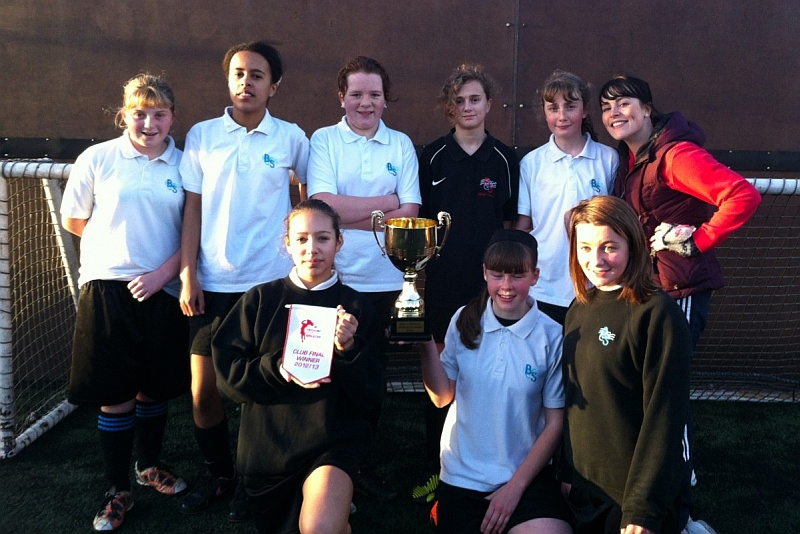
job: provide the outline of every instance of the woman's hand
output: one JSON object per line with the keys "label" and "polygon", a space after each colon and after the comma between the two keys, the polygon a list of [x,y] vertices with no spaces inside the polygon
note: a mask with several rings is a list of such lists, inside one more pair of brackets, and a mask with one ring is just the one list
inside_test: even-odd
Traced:
{"label": "woman's hand", "polygon": [[637,525],[629,524],[624,528],[620,529],[620,534],[655,534],[653,531]]}

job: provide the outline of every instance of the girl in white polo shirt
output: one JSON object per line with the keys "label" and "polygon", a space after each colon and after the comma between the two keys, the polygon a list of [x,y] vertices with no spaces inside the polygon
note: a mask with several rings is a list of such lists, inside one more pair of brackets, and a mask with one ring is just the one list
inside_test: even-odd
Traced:
{"label": "girl in white polo shirt", "polygon": [[457,311],[450,323],[441,355],[432,340],[422,346],[422,368],[424,384],[432,401],[440,407],[451,403],[441,438],[441,470],[436,511],[439,532],[446,534],[544,533],[565,534],[572,532],[568,523],[569,513],[560,491],[551,459],[560,440],[563,422],[564,393],[561,369],[562,333],[559,325],[539,310],[528,293],[539,277],[536,240],[525,231],[501,229],[490,238],[484,257],[483,270],[486,287],[478,297]]}
{"label": "girl in white polo shirt", "polygon": [[[418,163],[414,147],[408,136],[385,126],[381,116],[391,100],[391,81],[384,67],[375,59],[359,56],[347,61],[337,75],[338,96],[345,115],[338,124],[319,129],[312,136],[310,144],[308,196],[322,200],[334,208],[342,219],[344,244],[336,259],[336,268],[343,283],[364,294],[375,307],[381,331],[388,326],[396,298],[403,284],[403,273],[393,266],[388,257],[384,257],[373,236],[371,215],[374,210],[383,210],[386,219],[417,216],[421,200],[418,182]],[[369,494],[382,500],[392,499],[396,493],[366,471],[356,481],[357,486]],[[372,422],[377,426],[378,412]],[[378,351],[382,356],[385,351],[378,346]]]}
{"label": "girl in white polo shirt", "polygon": [[[283,221],[290,210],[290,172],[294,172],[301,184],[300,193],[303,197],[308,155],[308,139],[297,125],[272,117],[267,108],[269,101],[277,92],[283,75],[283,62],[277,50],[266,42],[256,41],[233,46],[227,52],[223,61],[231,102],[221,117],[198,123],[187,134],[184,157],[180,169],[186,190],[186,203],[182,237],[181,282],[181,307],[189,319],[191,348],[193,415],[196,439],[208,471],[208,475],[188,493],[179,510],[186,515],[202,512],[216,499],[231,492],[236,486],[237,478],[229,443],[228,425],[211,358],[211,341],[221,322],[243,293],[255,285],[284,277],[293,264],[283,249]],[[233,498],[229,520],[234,522],[246,519],[247,512],[243,498]]]}
{"label": "girl in white polo shirt", "polygon": [[575,295],[568,269],[568,254],[569,246],[564,222],[567,212],[578,202],[596,195],[606,195],[612,191],[618,162],[616,150],[597,142],[589,111],[591,98],[589,85],[574,74],[556,69],[537,92],[540,99],[545,121],[552,134],[548,143],[527,154],[520,162],[520,188],[516,228],[530,232],[541,245],[539,263],[541,274],[539,283],[531,290],[539,308],[562,325],[568,308]]}
{"label": "girl in white polo shirt", "polygon": [[[404,134],[386,127],[381,117],[391,98],[389,77],[382,65],[373,59],[361,56],[348,61],[338,74],[339,98],[346,114],[338,124],[317,130],[312,136],[310,145],[308,194],[331,205],[341,215],[346,243],[337,257],[337,270],[344,283],[365,294],[396,293],[403,286],[403,276],[380,251],[373,236],[371,214],[374,209],[384,211],[386,219],[417,216],[421,201],[418,182],[418,163],[412,141]],[[377,308],[379,313],[389,312],[395,298],[390,298],[388,307]]]}
{"label": "girl in white polo shirt", "polygon": [[164,79],[143,73],[126,82],[124,104],[117,114],[117,124],[126,130],[121,137],[90,147],[77,158],[67,183],[61,207],[64,228],[81,237],[78,318],[74,337],[69,399],[74,404],[100,406],[98,425],[104,472],[109,489],[92,523],[95,531],[114,531],[122,524],[126,512],[133,507],[130,478],[130,459],[135,444],[136,457],[135,477],[138,484],[151,486],[161,493],[171,495],[182,492],[187,485],[158,460],[167,419],[167,401],[189,390],[189,361],[187,355],[187,322],[178,305],[181,218],[185,194],[178,169],[181,155],[169,133],[174,117],[174,95]]}

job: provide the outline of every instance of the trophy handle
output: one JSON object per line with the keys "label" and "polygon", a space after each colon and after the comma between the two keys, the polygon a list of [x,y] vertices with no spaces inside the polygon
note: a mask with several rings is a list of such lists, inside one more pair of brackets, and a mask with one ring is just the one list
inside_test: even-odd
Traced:
{"label": "trophy handle", "polygon": [[374,236],[377,243],[382,252],[382,256],[386,258],[386,251],[379,238],[378,237],[378,232],[376,222],[380,225],[381,229],[385,229],[384,220],[385,214],[380,210],[376,210],[371,213],[372,221],[372,227]]}
{"label": "trophy handle", "polygon": [[437,227],[437,241],[438,239],[438,233],[440,228],[444,227],[444,235],[442,239],[440,244],[435,247],[435,251],[438,256],[446,241],[448,236],[451,224],[451,218],[449,213],[442,211],[437,214],[437,216],[439,223]]}

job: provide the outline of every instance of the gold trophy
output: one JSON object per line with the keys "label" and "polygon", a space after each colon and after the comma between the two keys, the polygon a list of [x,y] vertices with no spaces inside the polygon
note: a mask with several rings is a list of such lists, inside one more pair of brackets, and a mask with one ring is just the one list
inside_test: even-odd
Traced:
{"label": "gold trophy", "polygon": [[[424,303],[415,286],[418,271],[423,269],[429,260],[440,252],[446,241],[451,222],[450,213],[438,212],[438,222],[431,219],[402,217],[384,220],[385,215],[381,210],[372,211],[372,227],[375,238],[385,257],[388,255],[393,265],[404,273],[404,282],[402,290],[395,303],[395,308],[389,327],[389,339],[393,341],[424,341],[431,338],[425,319]],[[378,227],[384,230],[385,247],[381,245],[378,235]],[[439,229],[445,229],[440,243],[437,246]]]}

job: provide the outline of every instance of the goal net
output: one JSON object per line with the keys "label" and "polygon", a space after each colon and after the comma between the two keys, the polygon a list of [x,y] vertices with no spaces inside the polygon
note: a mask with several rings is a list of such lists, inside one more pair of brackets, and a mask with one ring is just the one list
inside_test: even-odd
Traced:
{"label": "goal net", "polygon": [[29,161],[25,162],[2,162],[2,176],[0,180],[0,436],[2,440],[1,459],[13,456],[74,409],[65,399],[70,364],[71,344],[77,296],[72,274],[77,271],[72,235],[62,233],[58,215],[61,193],[71,165]]}
{"label": "goal net", "polygon": [[742,228],[737,231],[717,250],[726,277],[726,287],[714,293],[709,314],[709,321],[694,358],[692,380],[694,398],[766,401],[800,401],[800,275],[798,261],[800,257],[800,179],[757,178],[748,180],[762,193],[762,203],[753,218]]}
{"label": "goal net", "polygon": [[[62,231],[58,214],[61,193],[72,166],[48,161],[0,161],[0,332],[0,459],[12,457],[74,409],[66,400],[77,295],[77,256],[73,236]],[[763,195],[763,201],[753,219],[718,249],[728,285],[713,296],[708,326],[693,361],[692,388],[693,398],[797,401],[800,394],[800,270],[796,264],[800,255],[800,179],[749,179]],[[396,346],[390,354],[386,386],[393,392],[422,391],[419,357],[414,350]]]}
{"label": "goal net", "polygon": [[[749,178],[762,195],[762,202],[753,218],[716,250],[725,274],[726,287],[714,293],[707,326],[693,359],[691,382],[693,399],[767,401],[800,401],[800,272],[800,180],[783,178]],[[411,349],[394,348],[386,374],[390,391],[423,391],[418,354]]]}

